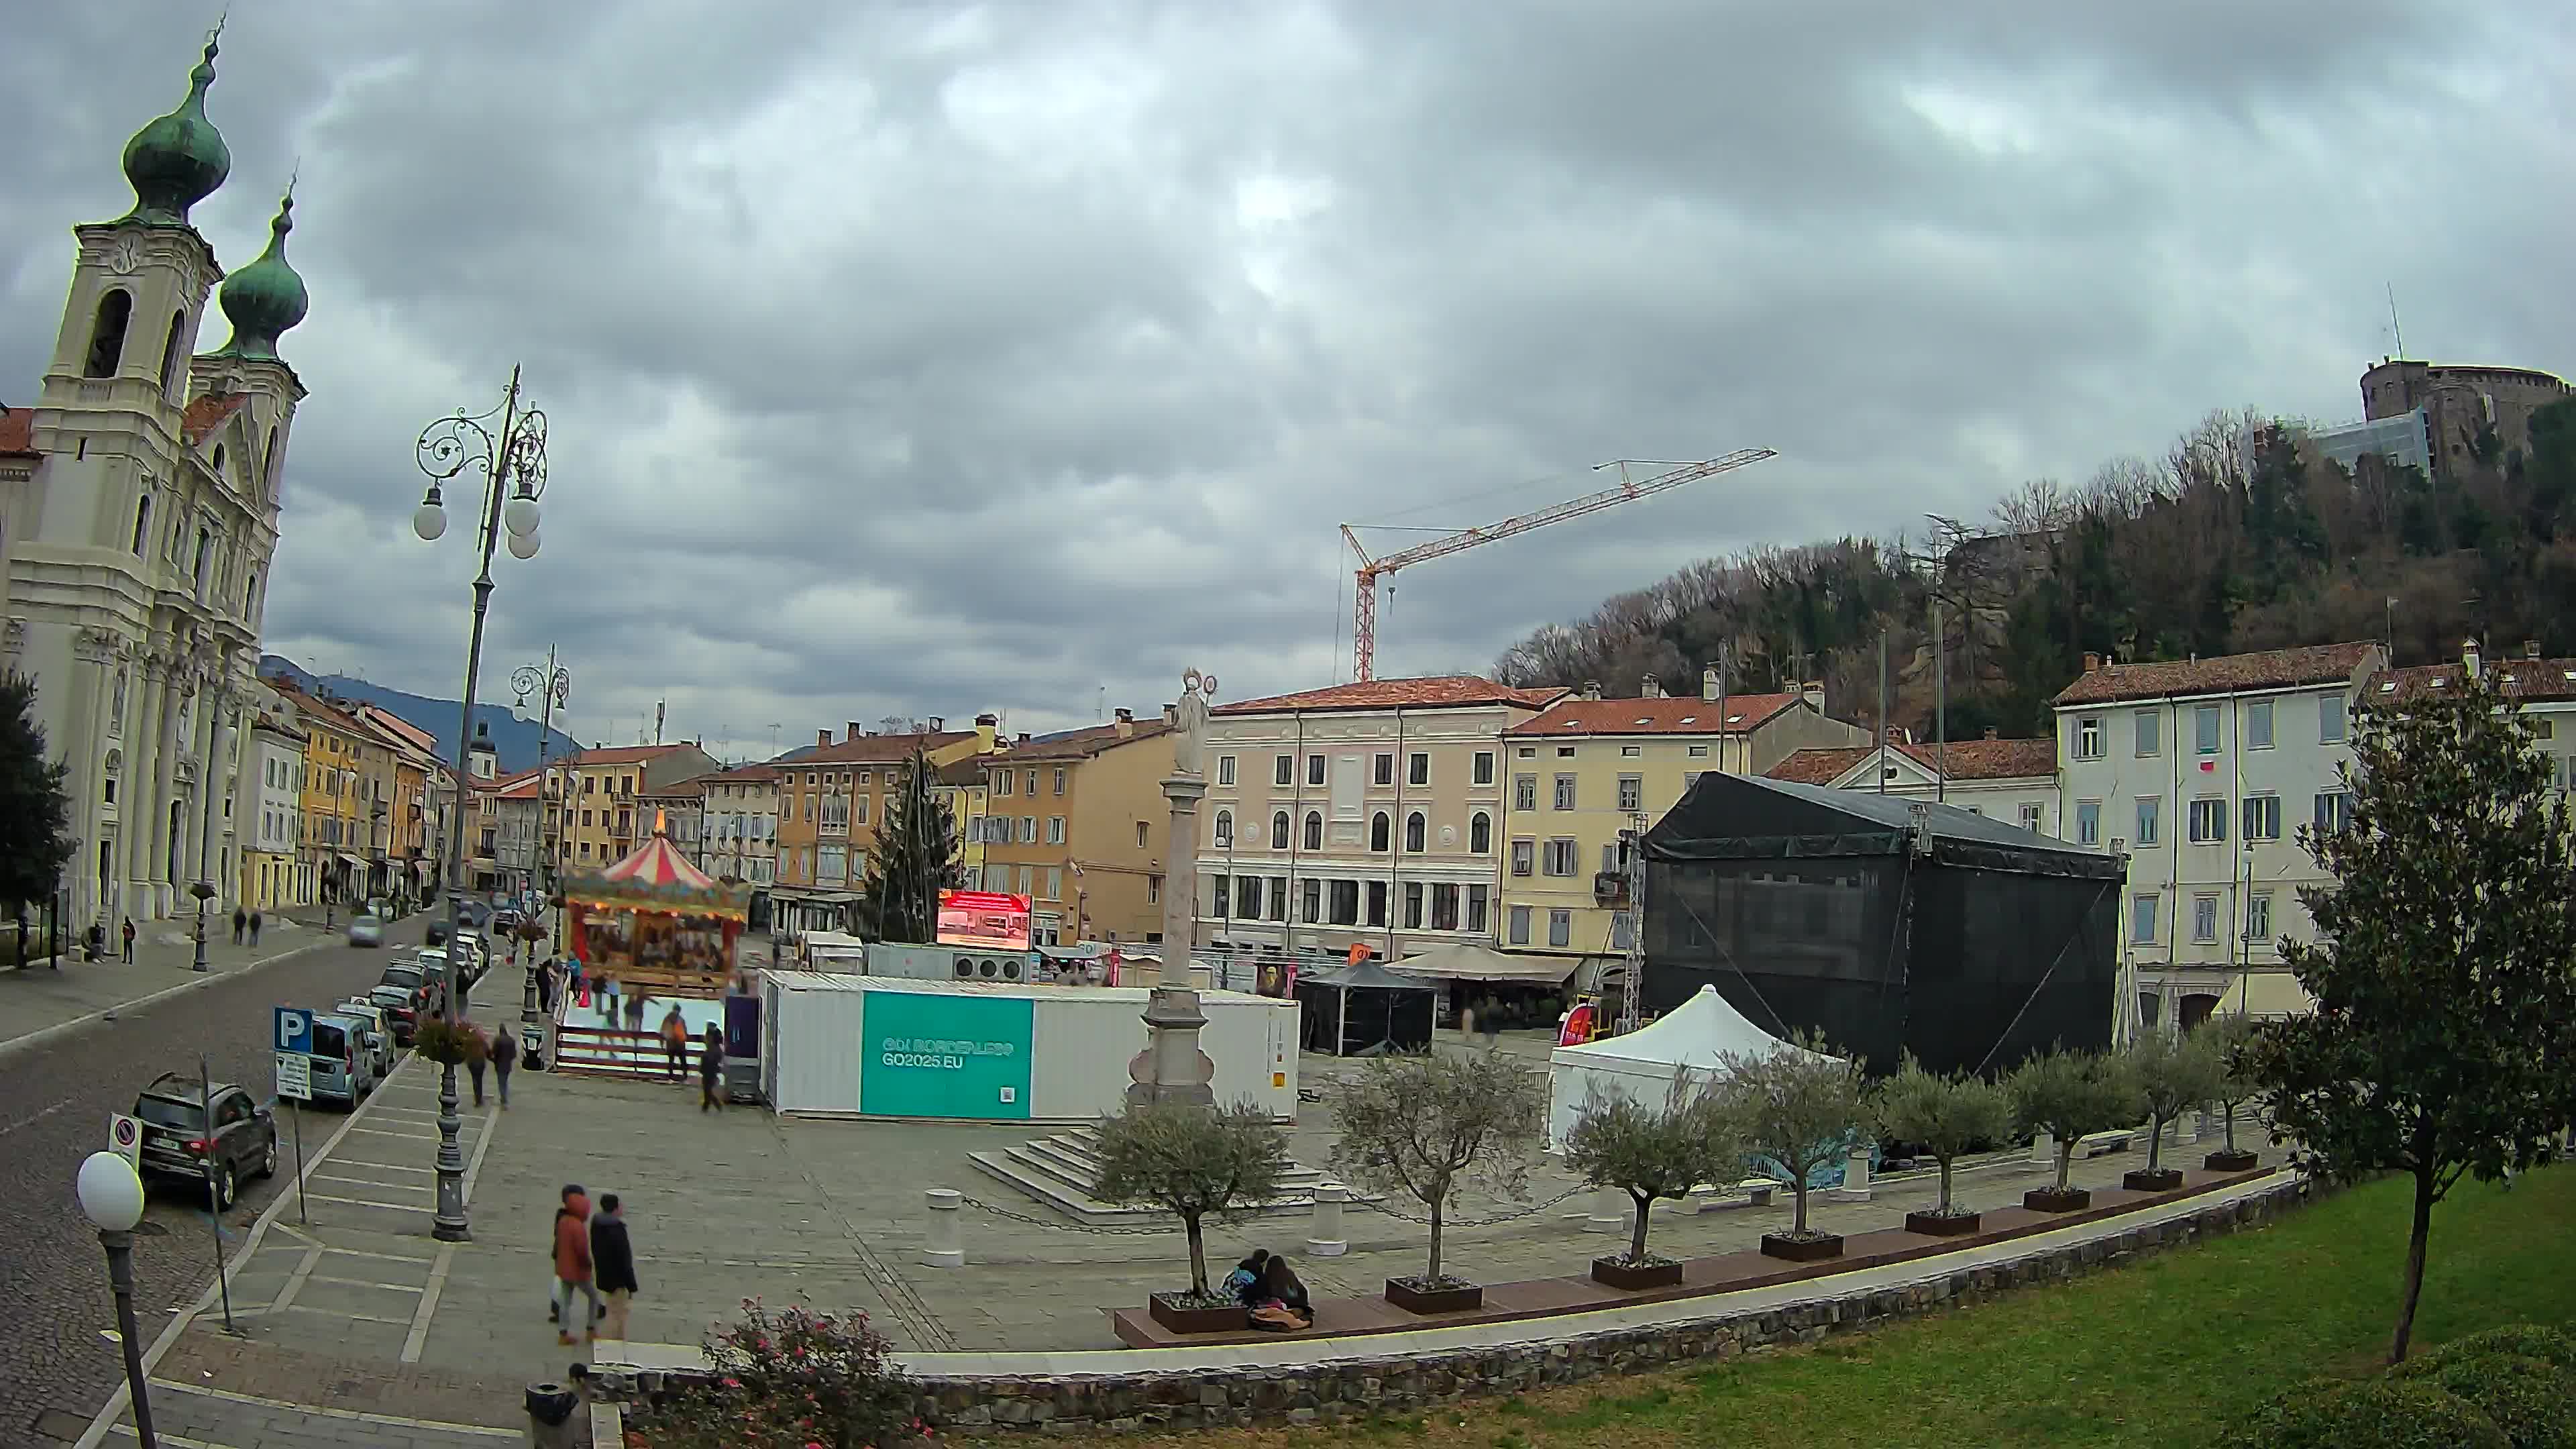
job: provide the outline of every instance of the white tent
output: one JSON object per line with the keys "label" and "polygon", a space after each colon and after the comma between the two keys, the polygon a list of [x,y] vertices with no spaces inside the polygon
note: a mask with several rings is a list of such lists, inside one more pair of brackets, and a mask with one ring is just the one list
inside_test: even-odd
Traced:
{"label": "white tent", "polygon": [[1560,1150],[1582,1106],[1590,1099],[1620,1094],[1646,1105],[1661,1106],[1679,1072],[1713,1073],[1727,1055],[1759,1056],[1781,1051],[1803,1051],[1767,1033],[1736,1010],[1713,986],[1704,986],[1683,1005],[1635,1032],[1581,1045],[1556,1047],[1551,1054],[1548,1135],[1553,1150]]}

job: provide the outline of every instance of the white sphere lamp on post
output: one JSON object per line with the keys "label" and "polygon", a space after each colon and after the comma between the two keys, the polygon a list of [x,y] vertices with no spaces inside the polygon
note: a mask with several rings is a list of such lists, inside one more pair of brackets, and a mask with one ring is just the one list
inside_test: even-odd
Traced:
{"label": "white sphere lamp on post", "polygon": [[107,1254],[136,1437],[145,1449],[158,1449],[153,1428],[133,1302],[131,1258],[133,1229],[143,1220],[145,1192],[135,1167],[115,1151],[98,1151],[83,1160],[76,1177],[76,1195],[83,1214],[96,1229]]}

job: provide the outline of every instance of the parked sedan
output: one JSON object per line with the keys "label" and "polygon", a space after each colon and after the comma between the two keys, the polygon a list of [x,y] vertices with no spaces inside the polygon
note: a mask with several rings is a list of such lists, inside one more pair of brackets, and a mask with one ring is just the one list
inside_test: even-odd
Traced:
{"label": "parked sedan", "polygon": [[206,1091],[193,1074],[162,1073],[138,1097],[133,1114],[143,1123],[139,1168],[146,1178],[211,1184],[217,1205],[228,1208],[236,1200],[239,1177],[246,1174],[265,1178],[274,1173],[278,1158],[272,1111],[238,1086],[216,1082]]}
{"label": "parked sedan", "polygon": [[367,993],[367,998],[381,1007],[392,1028],[395,1045],[408,1048],[413,1041],[419,1016],[419,1001],[414,989],[396,985],[379,985]]}

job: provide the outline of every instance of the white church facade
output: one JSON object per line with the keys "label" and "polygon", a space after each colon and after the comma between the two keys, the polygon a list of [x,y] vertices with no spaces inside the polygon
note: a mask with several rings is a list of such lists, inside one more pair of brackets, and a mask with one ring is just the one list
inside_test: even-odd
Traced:
{"label": "white church facade", "polygon": [[[266,253],[228,278],[188,212],[224,182],[231,159],[205,108],[217,47],[210,39],[182,104],[132,137],[122,158],[137,204],[120,220],[74,227],[78,248],[58,339],[33,407],[0,413],[0,557],[6,565],[6,623],[0,625],[0,664],[34,678],[47,745],[66,763],[75,851],[62,880],[67,920],[106,924],[194,914],[193,883],[214,887],[208,910],[228,915],[240,888],[242,851],[256,845],[256,755],[247,738],[263,693],[255,677],[264,595],[277,537],[283,459],[304,389],[276,342],[306,314],[305,286],[284,259],[293,198],[280,204]],[[221,348],[196,351],[216,284],[231,335]]]}

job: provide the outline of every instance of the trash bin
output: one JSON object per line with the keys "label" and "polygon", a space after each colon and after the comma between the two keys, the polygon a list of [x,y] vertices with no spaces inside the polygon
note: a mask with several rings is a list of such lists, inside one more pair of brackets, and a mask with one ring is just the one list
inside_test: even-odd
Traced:
{"label": "trash bin", "polygon": [[577,1429],[573,1419],[580,1399],[574,1390],[552,1381],[530,1385],[525,1392],[525,1406],[528,1416],[527,1444],[533,1449],[570,1449],[575,1444]]}

